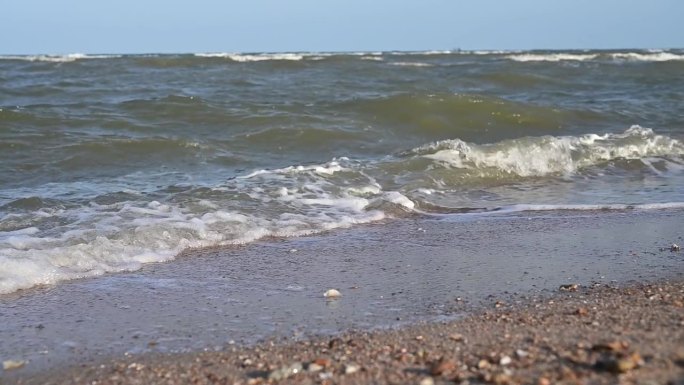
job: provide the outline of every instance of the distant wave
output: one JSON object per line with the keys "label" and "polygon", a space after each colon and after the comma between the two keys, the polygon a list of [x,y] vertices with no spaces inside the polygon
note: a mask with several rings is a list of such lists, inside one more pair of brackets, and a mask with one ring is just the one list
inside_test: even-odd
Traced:
{"label": "distant wave", "polygon": [[680,61],[684,60],[684,54],[678,54],[667,52],[650,52],[646,53],[630,52],[623,53],[613,53],[608,55],[614,59],[630,61],[648,61],[652,62],[675,61]]}
{"label": "distant wave", "polygon": [[377,51],[360,51],[356,52],[293,52],[271,53],[242,53],[232,52],[198,53],[192,54],[196,57],[207,58],[223,58],[238,62],[282,61],[294,61],[311,60],[315,61],[338,57],[349,57],[351,58],[358,57],[362,60],[376,60],[381,61],[384,53]]}
{"label": "distant wave", "polygon": [[433,67],[434,65],[429,63],[419,62],[393,62],[388,64],[391,64],[389,65],[408,67]]}
{"label": "distant wave", "polygon": [[518,54],[506,56],[509,59],[520,62],[546,61],[547,62],[572,61],[583,61],[596,59],[599,55],[597,54],[580,54],[560,53],[538,54],[524,53],[526,54]]}
{"label": "distant wave", "polygon": [[314,60],[319,60],[329,55],[330,54],[318,53],[314,54],[294,53],[262,53],[252,54],[230,53],[196,53],[194,56],[208,58],[224,58],[239,62],[279,61],[300,61],[305,59]]}
{"label": "distant wave", "polygon": [[684,61],[684,54],[662,51],[652,50],[641,52],[618,52],[606,53],[602,52],[584,53],[566,53],[562,52],[544,53],[518,53],[506,56],[507,59],[520,62],[549,62],[605,60],[620,62],[629,61],[654,62],[677,61]]}
{"label": "distant wave", "polygon": [[396,55],[447,55],[455,53],[455,52],[458,53],[458,51],[446,50],[429,50],[425,51],[391,51],[387,54]]}
{"label": "distant wave", "polygon": [[466,56],[470,55],[499,57],[518,62],[573,62],[594,61],[633,62],[653,62],[684,61],[684,53],[678,50],[653,50],[646,50],[617,52],[597,51],[554,51],[550,52],[507,50],[439,50],[417,51],[384,51],[328,52],[287,52],[265,53],[215,52],[194,53],[190,55],[184,54],[93,54],[74,53],[59,55],[46,54],[36,55],[0,55],[0,60],[14,60],[34,62],[52,62],[56,63],[71,62],[82,60],[123,58],[181,58],[185,57],[212,58],[221,58],[239,62],[284,61],[321,60],[332,58],[357,57],[363,60],[381,60],[385,57],[434,56]]}
{"label": "distant wave", "polygon": [[102,59],[120,58],[123,55],[91,55],[79,53],[72,53],[74,54],[58,55],[4,55],[0,56],[0,60],[18,60],[34,62],[73,62],[79,60]]}

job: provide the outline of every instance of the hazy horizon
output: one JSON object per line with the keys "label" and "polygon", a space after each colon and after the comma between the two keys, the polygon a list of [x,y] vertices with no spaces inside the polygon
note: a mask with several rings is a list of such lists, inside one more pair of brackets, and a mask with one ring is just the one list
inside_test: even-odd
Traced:
{"label": "hazy horizon", "polygon": [[462,48],[442,49],[402,50],[398,49],[374,50],[349,50],[327,51],[203,51],[193,52],[189,51],[145,52],[43,52],[17,53],[0,53],[0,57],[23,56],[57,56],[83,55],[87,57],[93,56],[104,55],[108,56],[113,55],[131,56],[142,55],[185,55],[208,54],[228,54],[243,55],[254,54],[258,55],[281,54],[354,54],[387,53],[438,53],[442,52],[447,53],[485,53],[489,54],[504,53],[529,52],[597,52],[626,51],[648,51],[659,52],[677,50],[684,50],[684,47],[624,47],[602,48],[542,48],[520,49],[490,49],[486,48],[480,49],[460,49]]}

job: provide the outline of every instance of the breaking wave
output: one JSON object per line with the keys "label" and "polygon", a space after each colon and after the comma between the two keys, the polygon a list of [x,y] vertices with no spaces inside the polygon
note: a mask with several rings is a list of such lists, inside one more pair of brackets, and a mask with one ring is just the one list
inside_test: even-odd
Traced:
{"label": "breaking wave", "polygon": [[0,55],[0,60],[16,60],[34,62],[52,62],[57,63],[68,62],[72,62],[80,60],[105,59],[119,58],[123,55],[91,55],[79,53],[71,53],[73,54],[59,55]]}
{"label": "breaking wave", "polygon": [[652,129],[633,126],[621,134],[589,134],[577,137],[573,136],[558,137],[548,136],[513,139],[491,144],[478,145],[457,139],[441,141],[414,149],[410,153],[430,159],[444,167],[460,169],[477,170],[483,173],[495,173],[512,174],[523,177],[537,177],[555,174],[573,174],[584,168],[619,159],[639,159],[662,156],[684,156],[684,144],[667,136],[655,134]]}
{"label": "breaking wave", "polygon": [[519,62],[541,62],[582,61],[599,61],[622,62],[655,62],[678,61],[684,60],[684,54],[664,51],[623,52],[595,52],[589,53],[570,53],[562,52],[540,53],[517,53],[504,56],[508,59]]}
{"label": "breaking wave", "polygon": [[548,62],[571,61],[584,61],[596,59],[598,56],[598,54],[577,54],[561,53],[539,54],[525,53],[527,54],[518,54],[506,56],[509,59],[520,62],[546,61]]}
{"label": "breaking wave", "polygon": [[680,61],[684,60],[684,54],[678,54],[667,52],[650,52],[646,53],[630,52],[624,53],[613,53],[608,56],[618,60],[633,61],[659,62],[670,61]]}
{"label": "breaking wave", "polygon": [[268,53],[250,54],[228,53],[198,53],[194,56],[208,58],[226,58],[238,62],[252,62],[276,60],[287,61],[300,61],[309,55],[290,53]]}
{"label": "breaking wave", "polygon": [[[608,163],[628,159],[649,163],[653,157],[662,157],[681,166],[684,146],[680,141],[634,125],[623,133],[598,135],[525,137],[486,144],[475,144],[456,139],[439,141],[378,159],[354,160],[341,157],[322,164],[295,165],[277,169],[258,169],[210,186],[192,185],[164,187],[162,192],[126,190],[97,195],[76,201],[57,195],[50,197],[30,197],[4,203],[0,209],[0,294],[58,281],[137,269],[146,263],[171,260],[185,249],[249,243],[267,237],[292,237],[308,235],[413,213],[424,213],[423,208],[432,205],[424,197],[468,187],[464,178],[447,178],[464,172],[469,173],[476,189],[480,179],[533,178],[575,175],[592,166],[605,169]],[[526,204],[499,206],[494,212],[553,210],[603,210],[681,208],[681,203],[636,205],[618,202],[604,205],[552,205]],[[472,212],[467,209],[440,212]]]}

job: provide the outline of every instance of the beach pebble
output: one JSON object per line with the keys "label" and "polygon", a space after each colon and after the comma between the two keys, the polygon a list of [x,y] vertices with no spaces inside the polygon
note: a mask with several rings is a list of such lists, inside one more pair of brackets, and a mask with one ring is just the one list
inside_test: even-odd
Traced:
{"label": "beach pebble", "polygon": [[347,364],[345,367],[345,374],[349,375],[357,372],[361,369],[360,368],[358,365],[354,364]]}
{"label": "beach pebble", "polygon": [[24,366],[27,362],[23,360],[5,360],[7,361],[3,361],[3,368],[6,372],[7,371],[20,368]]}
{"label": "beach pebble", "polygon": [[326,298],[337,298],[342,296],[341,292],[335,289],[329,289],[322,295]]}
{"label": "beach pebble", "polygon": [[559,290],[562,291],[569,291],[574,292],[578,290],[579,284],[563,284],[565,285],[560,285]]}
{"label": "beach pebble", "polygon": [[438,361],[434,362],[430,369],[430,374],[436,376],[448,373],[454,371],[457,367],[456,361],[449,359],[441,359]]}
{"label": "beach pebble", "polygon": [[629,343],[626,341],[613,341],[609,342],[601,343],[593,345],[591,349],[594,351],[612,351],[616,352],[625,350],[625,349],[629,348]]}
{"label": "beach pebble", "polygon": [[586,308],[582,307],[581,307],[577,309],[576,308],[575,314],[580,316],[584,316],[588,315],[588,310]]}
{"label": "beach pebble", "polygon": [[323,373],[319,373],[319,378],[324,381],[333,378],[333,373],[329,372],[321,372]]}
{"label": "beach pebble", "polygon": [[610,356],[604,357],[596,361],[595,367],[600,370],[604,370],[613,373],[625,373],[636,368],[644,364],[642,357],[638,353],[634,353],[626,357],[618,357]]}
{"label": "beach pebble", "polygon": [[302,372],[303,368],[302,364],[297,362],[292,364],[288,366],[284,366],[269,373],[268,378],[270,380],[278,381],[283,380],[291,376]]}
{"label": "beach pebble", "polygon": [[491,382],[497,385],[504,385],[511,384],[512,382],[510,375],[504,373],[500,373],[495,375],[492,377]]}
{"label": "beach pebble", "polygon": [[676,244],[673,243],[670,248],[671,253],[672,252],[676,252],[680,251],[680,246]]}
{"label": "beach pebble", "polygon": [[325,358],[316,358],[312,363],[320,366],[325,368],[331,365],[331,361],[329,359]]}
{"label": "beach pebble", "polygon": [[509,356],[505,355],[506,356],[501,357],[499,364],[502,366],[504,366],[509,365],[512,361],[512,360]]}
{"label": "beach pebble", "polygon": [[425,377],[427,378],[422,379],[419,384],[422,385],[434,385],[434,381],[432,377]]}
{"label": "beach pebble", "polygon": [[308,371],[311,372],[318,372],[322,370],[323,370],[323,366],[319,365],[315,363],[310,363],[308,366]]}

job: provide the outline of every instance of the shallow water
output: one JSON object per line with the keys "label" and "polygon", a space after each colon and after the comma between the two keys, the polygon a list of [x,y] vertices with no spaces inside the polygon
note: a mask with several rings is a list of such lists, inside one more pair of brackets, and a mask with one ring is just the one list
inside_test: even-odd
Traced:
{"label": "shallow water", "polygon": [[659,51],[411,52],[249,54],[0,56],[0,294],[70,279],[139,269],[146,263],[172,260],[183,249],[248,243],[271,236],[302,236],[415,214],[446,215],[565,209],[610,211],[633,207],[643,210],[684,206],[684,50]]}

